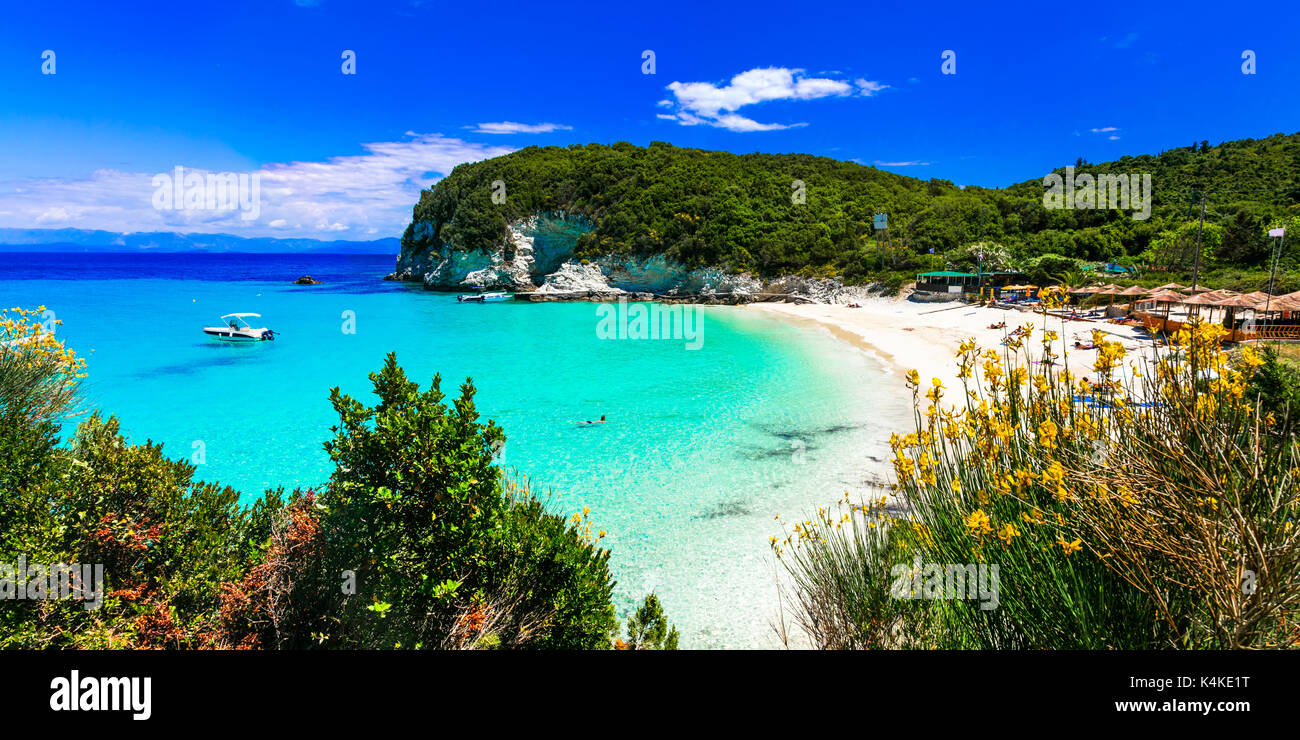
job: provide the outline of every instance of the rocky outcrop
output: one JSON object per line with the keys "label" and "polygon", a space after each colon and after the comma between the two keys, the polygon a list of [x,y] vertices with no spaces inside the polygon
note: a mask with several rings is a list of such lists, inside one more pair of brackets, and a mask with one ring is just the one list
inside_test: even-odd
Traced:
{"label": "rocky outcrop", "polygon": [[810,278],[799,276],[783,276],[768,283],[764,288],[765,293],[796,295],[809,298],[818,303],[843,304],[858,302],[866,298],[880,294],[880,286],[872,284],[867,285],[845,286],[840,280],[832,278]]}
{"label": "rocky outcrop", "polygon": [[544,294],[552,293],[597,292],[626,292],[621,289],[612,287],[602,269],[596,264],[565,262],[554,272],[545,276],[542,284],[536,292]]}
{"label": "rocky outcrop", "polygon": [[626,290],[643,291],[667,295],[685,294],[754,293],[761,291],[762,283],[752,276],[741,273],[732,273],[716,268],[689,269],[661,255],[645,257],[606,257],[596,261],[611,286]]}
{"label": "rocky outcrop", "polygon": [[321,282],[308,275],[304,275],[295,280],[293,284],[298,285],[312,285],[321,284]]}
{"label": "rocky outcrop", "polygon": [[578,237],[592,228],[587,221],[562,214],[538,215],[510,226],[504,243],[490,250],[455,250],[433,238],[431,225],[422,222],[412,225],[410,243],[403,247],[394,272],[385,279],[419,281],[429,290],[507,290],[531,295],[528,300],[614,300],[621,295],[635,301],[634,294],[667,299],[731,303],[770,300],[807,300],[826,303],[851,303],[879,291],[873,286],[845,286],[836,279],[787,276],[766,283],[752,275],[727,271],[718,267],[690,268],[663,255],[608,255],[591,260],[575,258],[574,253]]}
{"label": "rocky outcrop", "polygon": [[577,237],[591,228],[584,220],[560,215],[536,216],[509,226],[506,242],[490,250],[455,250],[433,238],[431,224],[420,222],[412,226],[411,246],[405,246],[399,255],[395,272],[388,278],[423,282],[426,288],[448,290],[483,289],[532,290],[544,282],[544,277],[556,271],[572,257]]}

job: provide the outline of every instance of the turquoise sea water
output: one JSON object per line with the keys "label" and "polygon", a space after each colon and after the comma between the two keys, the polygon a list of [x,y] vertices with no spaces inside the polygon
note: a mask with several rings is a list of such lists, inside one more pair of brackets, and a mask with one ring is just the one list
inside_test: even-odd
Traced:
{"label": "turquoise sea water", "polygon": [[[460,304],[451,296],[379,279],[393,267],[390,257],[326,255],[161,255],[0,254],[0,305],[47,306],[62,322],[58,335],[88,359],[86,395],[91,404],[116,414],[133,441],[160,440],[172,456],[189,458],[200,447],[206,459],[198,475],[236,487],[251,501],[267,487],[321,485],[330,475],[322,444],[334,419],[327,395],[331,385],[370,401],[368,374],[393,350],[411,378],[424,385],[439,371],[449,397],[468,375],[475,381],[479,411],[506,429],[505,463],[553,493],[552,507],[566,515],[589,506],[596,528],[607,530],[622,615],[647,591],[656,590],[690,647],[772,647],[778,599],[768,537],[781,531],[774,514],[793,519],[863,487],[871,469],[887,456],[886,431],[906,426],[905,400],[882,390],[887,382],[878,363],[823,333],[799,328],[743,307],[700,307],[703,345],[692,352],[683,340],[601,340],[595,304]],[[208,340],[199,329],[234,311],[257,312],[279,336],[276,342],[233,345]],[[325,284],[307,287],[288,284],[308,272]],[[607,425],[572,425],[605,414]]]}

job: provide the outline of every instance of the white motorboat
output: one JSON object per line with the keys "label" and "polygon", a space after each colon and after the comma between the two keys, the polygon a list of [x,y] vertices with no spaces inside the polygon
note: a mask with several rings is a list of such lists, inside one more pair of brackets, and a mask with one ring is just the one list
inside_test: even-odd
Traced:
{"label": "white motorboat", "polygon": [[204,327],[203,331],[210,337],[221,341],[240,342],[274,341],[275,335],[273,331],[264,327],[253,327],[246,319],[250,317],[260,318],[260,314],[254,313],[233,313],[221,316],[224,326]]}
{"label": "white motorboat", "polygon": [[489,292],[485,293],[461,295],[456,298],[460,302],[500,302],[508,300],[511,296],[507,293],[503,292]]}

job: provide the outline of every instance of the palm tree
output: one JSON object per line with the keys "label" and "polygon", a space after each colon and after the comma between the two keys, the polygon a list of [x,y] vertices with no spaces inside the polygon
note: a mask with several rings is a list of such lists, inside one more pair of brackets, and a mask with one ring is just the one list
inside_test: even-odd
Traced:
{"label": "palm tree", "polygon": [[1073,290],[1084,286],[1093,278],[1087,273],[1078,269],[1072,269],[1055,275],[1048,276],[1063,286],[1068,290]]}

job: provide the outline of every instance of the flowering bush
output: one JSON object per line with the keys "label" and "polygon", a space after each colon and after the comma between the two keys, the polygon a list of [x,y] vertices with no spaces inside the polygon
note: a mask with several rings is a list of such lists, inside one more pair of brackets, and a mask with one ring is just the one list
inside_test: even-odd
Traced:
{"label": "flowering bush", "polygon": [[[888,516],[896,546],[864,550],[855,567],[877,575],[917,554],[927,562],[998,564],[1001,596],[996,610],[962,599],[931,602],[925,618],[935,620],[919,644],[944,647],[1007,648],[1233,648],[1297,644],[1300,592],[1300,534],[1294,526],[1300,494],[1300,448],[1293,435],[1272,433],[1278,419],[1260,411],[1248,385],[1261,359],[1247,347],[1233,361],[1222,346],[1223,327],[1193,322],[1148,357],[1130,357],[1122,344],[1097,330],[1093,381],[1072,376],[1065,365],[1068,351],[1055,331],[1026,324],[995,348],[980,348],[973,339],[962,343],[956,355],[963,390],[953,403],[945,403],[948,391],[937,378],[926,385],[915,370],[907,375],[916,410],[914,431],[892,437],[895,488],[907,512]],[[818,552],[830,538],[847,538],[833,517],[820,517],[774,545],[796,581],[835,570]],[[853,611],[834,629],[813,633],[819,643],[835,645],[823,636],[863,631]],[[798,599],[845,600],[825,586]],[[846,516],[879,519],[880,510],[853,506]],[[791,547],[815,554],[794,557]]]}
{"label": "flowering bush", "polygon": [[[468,380],[458,398],[446,404],[437,379],[426,392],[407,379],[391,354],[381,371],[371,376],[380,404],[370,408],[335,389],[330,396],[340,419],[326,448],[337,468],[321,491],[269,491],[251,506],[241,506],[239,491],[194,479],[195,466],[165,456],[161,444],[129,444],[115,418],[91,414],[62,447],[58,436],[74,404],[83,363],[34,318],[44,312],[13,309],[0,322],[0,563],[94,563],[102,567],[102,603],[92,610],[76,599],[16,600],[0,611],[0,647],[286,649],[311,647],[420,648],[610,648],[618,634],[608,559],[587,510],[566,519],[501,470],[494,459],[505,434],[491,422],[480,423]],[[655,601],[628,622],[634,647],[676,647],[676,636]]]}

